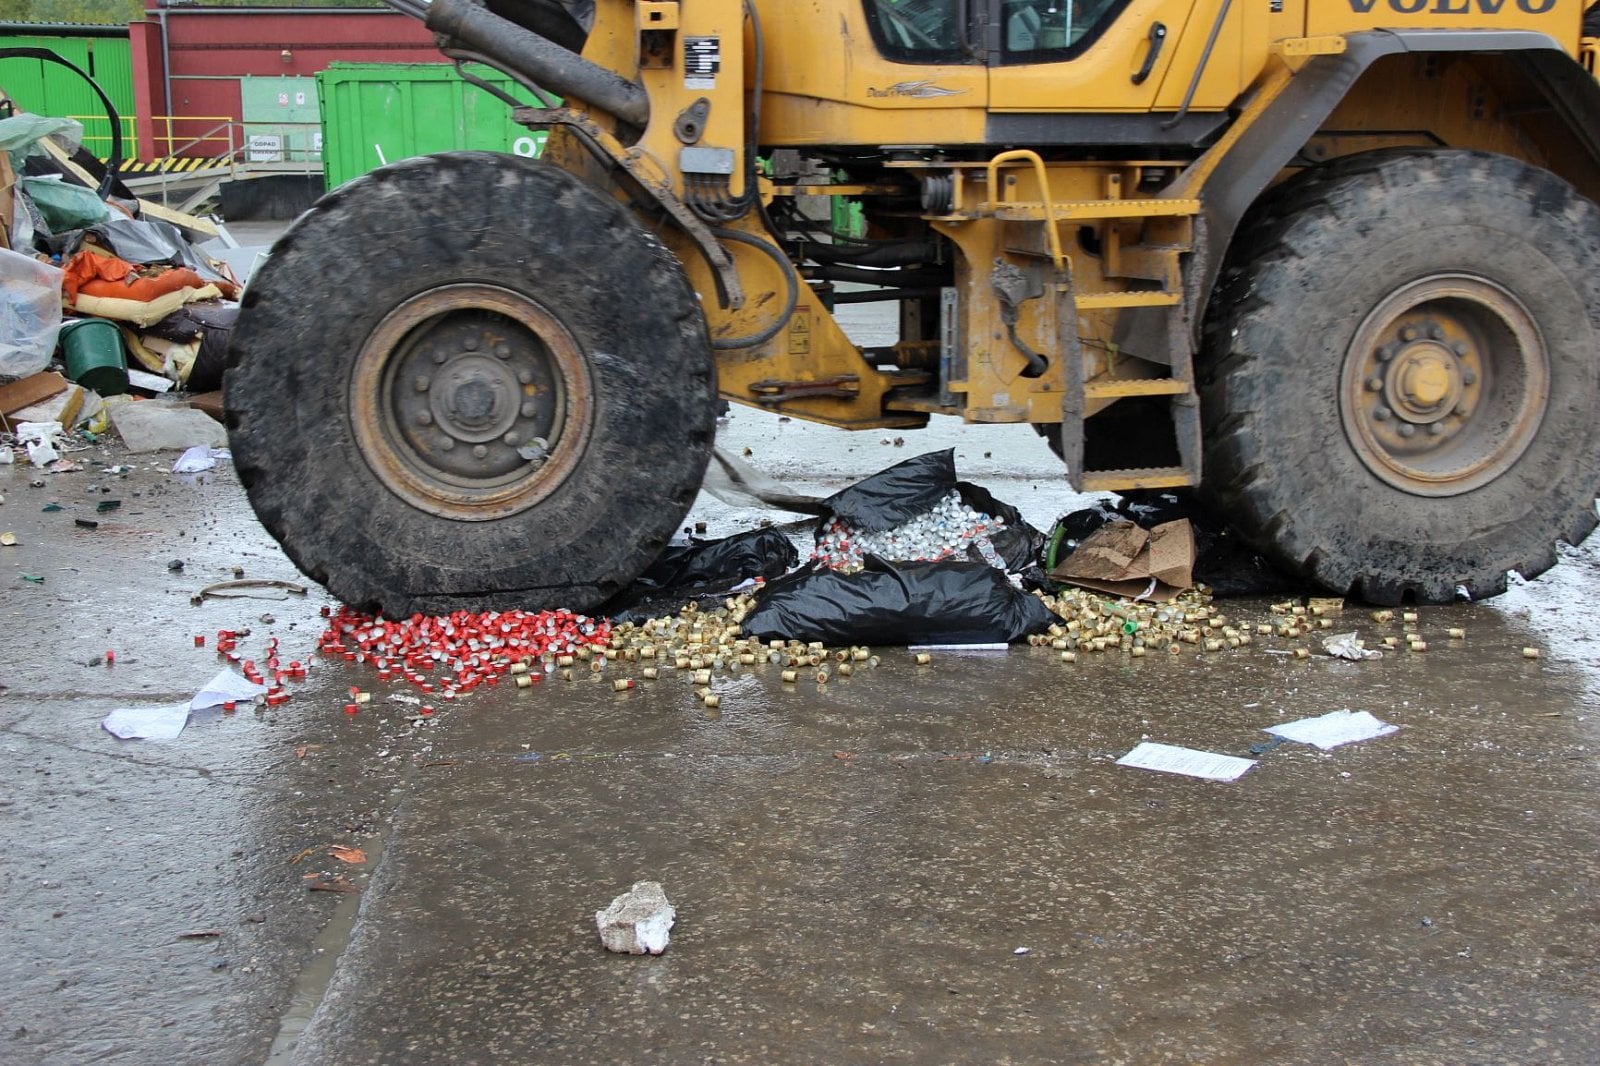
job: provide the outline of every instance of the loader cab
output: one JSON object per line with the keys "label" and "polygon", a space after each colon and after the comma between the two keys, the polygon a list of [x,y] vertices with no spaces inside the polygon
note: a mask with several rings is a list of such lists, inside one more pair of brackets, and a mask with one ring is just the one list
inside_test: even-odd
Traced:
{"label": "loader cab", "polygon": [[[996,139],[1019,143],[1070,143],[1079,133],[1040,117],[1076,113],[1111,115],[1158,111],[1219,112],[1228,107],[1256,75],[1265,59],[1267,6],[1230,4],[1227,0],[861,0],[879,54],[896,64],[933,65],[959,64],[988,67],[989,111],[1036,117],[1006,124]],[[1177,140],[1194,139],[1196,123],[1170,127]]]}
{"label": "loader cab", "polygon": [[886,57],[906,63],[970,63],[998,65],[1061,62],[1083,54],[1127,5],[1129,0],[991,0],[975,3],[964,0],[863,0],[876,44]]}

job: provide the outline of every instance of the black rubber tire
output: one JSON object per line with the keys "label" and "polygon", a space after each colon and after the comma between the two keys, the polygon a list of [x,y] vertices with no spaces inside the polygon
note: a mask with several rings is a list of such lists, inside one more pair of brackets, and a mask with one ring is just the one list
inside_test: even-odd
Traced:
{"label": "black rubber tire", "polygon": [[[483,151],[420,157],[381,168],[327,195],[285,234],[249,286],[230,348],[225,386],[226,412],[235,463],[258,517],[300,569],[346,603],[394,618],[462,609],[592,609],[624,587],[658,555],[694,500],[709,459],[715,432],[715,374],[700,305],[677,259],[618,202],[558,169],[530,160]],[[587,432],[549,446],[576,457],[561,479],[549,477],[543,497],[510,516],[476,520],[439,516],[391,491],[363,454],[355,418],[357,354],[390,312],[410,299],[461,283],[501,287],[542,308],[576,340],[570,361],[588,376]]]}
{"label": "black rubber tire", "polygon": [[[1449,602],[1462,585],[1474,599],[1503,592],[1510,569],[1531,577],[1554,565],[1557,540],[1577,544],[1595,527],[1600,470],[1600,210],[1555,175],[1506,157],[1460,150],[1401,150],[1350,156],[1295,177],[1255,211],[1239,234],[1208,310],[1200,372],[1205,448],[1204,496],[1257,547],[1291,572],[1376,604]],[[1548,401],[1520,456],[1485,484],[1443,497],[1413,494],[1373,474],[1341,420],[1341,376],[1347,351],[1370,310],[1415,279],[1446,275],[1485,279],[1520,301],[1543,339],[1548,358]]]}

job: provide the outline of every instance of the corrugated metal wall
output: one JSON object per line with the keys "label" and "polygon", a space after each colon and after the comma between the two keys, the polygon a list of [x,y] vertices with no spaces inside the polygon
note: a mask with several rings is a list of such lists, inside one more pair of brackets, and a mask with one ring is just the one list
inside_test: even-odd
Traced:
{"label": "corrugated metal wall", "polygon": [[[0,86],[22,109],[45,115],[76,118],[85,125],[85,146],[95,156],[106,157],[110,149],[110,128],[102,105],[90,86],[67,68],[37,59],[11,58],[0,60]],[[0,47],[28,47],[47,48],[90,73],[112,101],[123,120],[124,156],[134,156],[134,100],[130,45],[126,38],[94,37],[0,36]]]}
{"label": "corrugated metal wall", "polygon": [[[507,104],[461,79],[451,66],[436,64],[334,64],[317,75],[322,108],[324,168],[329,189],[384,164],[420,154],[463,149],[479,149],[534,156],[543,148],[544,134],[515,124]],[[531,95],[499,72],[474,67],[479,77],[529,104],[537,103]]]}

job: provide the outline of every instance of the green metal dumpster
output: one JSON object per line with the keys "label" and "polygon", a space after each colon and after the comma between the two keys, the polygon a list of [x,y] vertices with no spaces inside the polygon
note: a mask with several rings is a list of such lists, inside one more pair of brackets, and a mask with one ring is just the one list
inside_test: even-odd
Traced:
{"label": "green metal dumpster", "polygon": [[[535,156],[542,150],[545,135],[513,123],[509,105],[459,77],[450,64],[377,64],[335,63],[316,75],[322,122],[322,152],[327,188],[333,188],[386,163],[413,156],[448,150],[477,149]],[[524,103],[538,104],[527,91],[498,72],[482,67],[471,67],[472,73]]]}

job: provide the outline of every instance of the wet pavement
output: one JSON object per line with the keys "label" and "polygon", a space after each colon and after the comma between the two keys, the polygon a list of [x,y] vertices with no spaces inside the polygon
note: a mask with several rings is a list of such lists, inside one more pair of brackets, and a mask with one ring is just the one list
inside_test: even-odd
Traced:
{"label": "wet pavement", "polygon": [[[76,453],[92,465],[32,489],[28,467],[0,467],[0,522],[21,544],[0,550],[0,745],[4,756],[0,1061],[11,1063],[1165,1062],[1584,1063],[1600,1061],[1599,647],[1594,642],[1600,544],[1568,552],[1558,569],[1491,604],[1422,610],[1429,650],[1362,663],[1291,658],[1277,637],[1222,654],[1062,661],[1048,648],[938,655],[921,668],[897,648],[854,677],[784,686],[770,665],[720,676],[721,708],[708,712],[681,674],[616,694],[605,675],[477,691],[425,718],[362,665],[319,659],[287,705],[196,716],[177,741],[117,741],[98,727],[111,708],[185,700],[216,671],[215,632],[250,627],[240,649],[259,658],[270,633],[286,658],[312,659],[326,597],[190,602],[200,586],[234,577],[297,577],[253,519],[230,470],[174,478],[171,454],[131,457],[114,449]],[[1024,427],[845,435],[738,410],[721,442],[767,473],[824,492],[930,447],[956,446],[959,470],[1043,525],[1075,505],[1043,444]],[[679,914],[661,958],[614,957],[600,949],[592,916],[638,879],[662,881]],[[1259,759],[1238,782],[1208,783],[1113,764],[1143,738]],[[1330,752],[1271,742],[1262,727],[1339,708],[1369,710],[1401,731]],[[693,515],[715,536],[783,515],[731,509],[704,497]],[[1353,609],[1345,617],[1370,640],[1399,631]],[[1227,613],[1250,624],[1268,618],[1265,601],[1238,601]],[[342,712],[352,683],[376,694],[354,717]],[[365,862],[341,861],[332,846],[360,848]]]}

